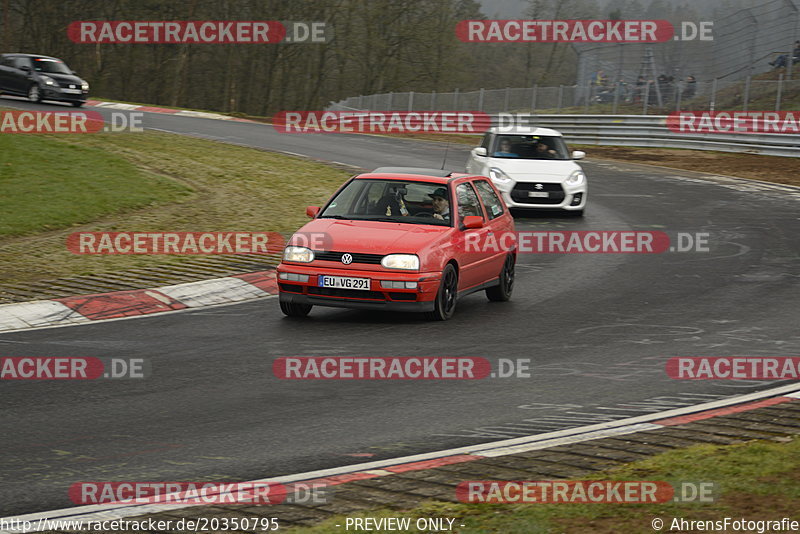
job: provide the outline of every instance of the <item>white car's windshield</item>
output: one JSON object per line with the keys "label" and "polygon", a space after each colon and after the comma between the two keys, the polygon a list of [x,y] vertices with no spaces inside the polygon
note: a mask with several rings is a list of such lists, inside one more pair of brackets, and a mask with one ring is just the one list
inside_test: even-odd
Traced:
{"label": "white car's windshield", "polygon": [[371,220],[415,224],[428,224],[450,226],[450,194],[447,187],[441,184],[414,181],[369,179],[357,179],[352,181],[335,196],[319,217],[354,220]]}
{"label": "white car's windshield", "polygon": [[571,159],[569,152],[562,138],[557,136],[546,136],[510,134],[496,136],[490,155],[496,158],[523,159],[538,159],[567,160]]}

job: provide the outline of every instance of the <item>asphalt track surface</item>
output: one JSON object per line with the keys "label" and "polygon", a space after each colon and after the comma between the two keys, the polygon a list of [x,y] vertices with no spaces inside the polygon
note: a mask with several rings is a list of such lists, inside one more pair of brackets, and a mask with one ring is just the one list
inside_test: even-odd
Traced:
{"label": "asphalt track surface", "polygon": [[[798,269],[800,230],[798,197],[782,191],[752,191],[692,178],[692,173],[587,161],[583,165],[590,179],[589,205],[584,219],[545,215],[516,218],[518,230],[653,230],[709,233],[710,252],[647,254],[520,254],[513,301],[490,304],[481,292],[459,302],[455,318],[445,323],[428,323],[415,316],[315,308],[307,320],[284,319],[275,298],[221,307],[70,327],[0,334],[0,356],[82,356],[148,358],[154,371],[149,379],[120,381],[2,381],[0,516],[68,507],[67,488],[76,481],[236,481],[303,472],[562,429],[766,389],[780,383],[761,381],[676,381],[665,376],[664,361],[673,356],[795,356],[800,355]],[[145,113],[145,127],[267,149],[285,151],[366,168],[389,165],[440,166],[445,144],[357,135],[285,135],[263,125]],[[471,356],[530,359],[531,377],[464,381],[281,381],[272,375],[272,360],[284,356]],[[54,111],[55,106],[2,98],[0,106]],[[450,146],[447,168],[462,170],[467,150]]]}

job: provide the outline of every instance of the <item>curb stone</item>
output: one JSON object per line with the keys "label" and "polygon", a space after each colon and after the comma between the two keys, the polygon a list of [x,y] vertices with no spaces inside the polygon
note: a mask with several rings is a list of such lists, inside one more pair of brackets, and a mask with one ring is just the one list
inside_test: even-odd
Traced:
{"label": "curb stone", "polygon": [[114,319],[232,303],[262,298],[277,294],[276,271],[270,270],[152,288],[131,290],[0,305],[0,332],[85,323],[101,320]]}
{"label": "curb stone", "polygon": [[[89,521],[111,520],[123,517],[129,520],[178,520],[186,518],[220,519],[249,518],[277,518],[281,528],[312,525],[335,516],[369,512],[381,509],[400,513],[427,501],[458,502],[455,490],[458,484],[466,480],[548,480],[570,478],[590,479],[592,474],[668,451],[699,444],[737,444],[755,440],[787,442],[800,436],[800,392],[794,392],[689,414],[681,422],[675,417],[666,417],[649,422],[623,426],[603,432],[589,432],[573,440],[558,438],[545,440],[513,451],[508,447],[485,453],[478,446],[473,454],[456,454],[432,460],[391,465],[378,469],[365,469],[347,474],[313,478],[297,476],[286,482],[279,477],[273,480],[287,484],[291,482],[321,483],[337,487],[330,502],[315,504],[298,503],[260,506],[244,505],[148,505],[98,512],[94,506],[30,514],[13,518],[35,522],[42,517]],[[53,533],[70,533],[79,531],[49,530]],[[724,434],[717,433],[719,427],[728,427]],[[108,534],[126,531],[109,529]],[[247,529],[239,532],[261,532]]]}

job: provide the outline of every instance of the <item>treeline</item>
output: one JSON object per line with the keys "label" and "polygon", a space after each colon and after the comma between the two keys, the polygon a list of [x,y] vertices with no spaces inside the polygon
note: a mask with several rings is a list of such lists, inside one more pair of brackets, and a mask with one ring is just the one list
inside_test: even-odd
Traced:
{"label": "treeline", "polygon": [[[158,0],[0,0],[3,12],[2,52],[30,52],[60,57],[91,84],[93,95],[112,99],[262,115],[285,109],[317,109],[342,98],[362,94],[409,91],[427,92],[528,86],[534,83],[546,84],[573,83],[577,58],[571,45],[465,44],[455,38],[454,27],[459,20],[485,18],[475,0],[187,0],[167,2]],[[77,44],[69,40],[66,29],[72,21],[137,20],[148,21],[193,20],[246,20],[323,21],[332,31],[333,39],[325,44]],[[532,1],[530,15],[536,18],[572,18],[597,16],[590,0]]]}

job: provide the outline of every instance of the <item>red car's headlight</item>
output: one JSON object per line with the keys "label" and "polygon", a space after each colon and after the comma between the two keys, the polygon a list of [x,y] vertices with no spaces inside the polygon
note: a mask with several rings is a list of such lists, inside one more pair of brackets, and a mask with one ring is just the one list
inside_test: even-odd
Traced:
{"label": "red car's headlight", "polygon": [[314,251],[306,247],[289,246],[284,249],[283,259],[284,261],[306,263],[314,261]]}
{"label": "red car's headlight", "polygon": [[386,256],[382,259],[381,264],[384,268],[390,269],[411,270],[419,270],[419,260],[418,256],[409,254],[391,254]]}

